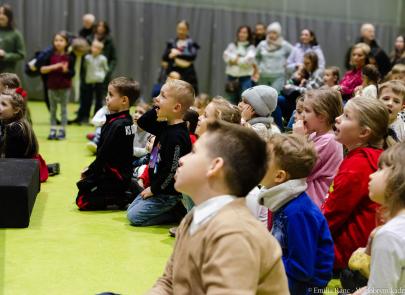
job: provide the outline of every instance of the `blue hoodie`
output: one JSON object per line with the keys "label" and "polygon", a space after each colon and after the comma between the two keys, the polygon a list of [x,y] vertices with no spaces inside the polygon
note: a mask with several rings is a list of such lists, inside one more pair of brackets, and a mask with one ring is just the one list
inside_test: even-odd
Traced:
{"label": "blue hoodie", "polygon": [[320,210],[311,200],[305,192],[306,186],[305,179],[291,180],[270,189],[262,189],[259,199],[263,200],[264,206],[268,207],[273,213],[273,222],[272,233],[279,242],[283,252],[282,258],[288,278],[290,293],[299,295],[310,294],[310,288],[324,288],[332,277],[334,258],[334,254],[333,241],[328,226],[327,222]]}

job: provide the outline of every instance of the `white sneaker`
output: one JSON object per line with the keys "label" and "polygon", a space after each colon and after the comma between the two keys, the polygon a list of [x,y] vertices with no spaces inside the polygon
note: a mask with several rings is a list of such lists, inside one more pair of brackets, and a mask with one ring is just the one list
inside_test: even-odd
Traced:
{"label": "white sneaker", "polygon": [[93,142],[91,141],[86,144],[86,148],[93,154],[96,154],[97,150],[97,145]]}

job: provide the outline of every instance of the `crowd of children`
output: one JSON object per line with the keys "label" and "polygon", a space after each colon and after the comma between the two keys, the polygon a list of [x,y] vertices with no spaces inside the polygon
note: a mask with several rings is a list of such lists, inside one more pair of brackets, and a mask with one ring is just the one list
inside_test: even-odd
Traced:
{"label": "crowd of children", "polygon": [[[155,89],[157,95],[151,105],[139,100],[140,83],[125,77],[111,78],[111,63],[102,53],[106,44],[93,37],[90,52],[82,58],[80,119],[88,120],[94,94],[96,103],[94,123],[97,127],[95,134],[89,134],[88,148],[97,156],[83,172],[77,184],[76,204],[80,210],[96,210],[113,209],[125,210],[130,225],[141,226],[180,223],[179,227],[171,232],[176,236],[176,242],[163,274],[147,294],[315,294],[323,292],[332,278],[342,280],[342,293],[371,294],[376,290],[404,292],[405,282],[405,122],[401,114],[405,106],[405,65],[398,64],[384,77],[380,77],[379,66],[364,64],[365,54],[371,47],[362,43],[355,45],[351,51],[353,69],[340,80],[339,68],[319,65],[320,55],[313,49],[302,54],[302,64],[298,65],[287,84],[278,90],[268,85],[249,86],[231,101],[219,96],[212,98],[202,93],[195,99],[195,90],[174,71],[162,85]],[[2,73],[0,77],[0,157],[35,158],[45,165],[39,153],[38,142],[27,114],[26,94],[15,74]],[[68,50],[71,43],[65,31],[54,35],[53,44],[45,56],[30,64],[30,68],[46,76],[51,118],[49,139],[66,139],[68,97],[75,71],[76,55]],[[95,19],[86,14],[81,35],[90,35]],[[61,108],[61,126],[58,130],[56,114],[58,103]],[[267,46],[261,45],[261,58],[266,55]],[[137,102],[136,111],[132,117],[129,109]],[[272,24],[271,31],[281,32],[277,25]],[[275,78],[264,75],[261,82]],[[360,256],[367,265],[357,263]]]}

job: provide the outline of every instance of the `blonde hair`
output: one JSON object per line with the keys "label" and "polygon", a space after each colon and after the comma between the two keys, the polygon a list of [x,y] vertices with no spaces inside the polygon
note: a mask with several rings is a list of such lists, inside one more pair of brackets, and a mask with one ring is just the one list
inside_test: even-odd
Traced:
{"label": "blonde hair", "polygon": [[405,74],[405,64],[398,64],[394,65],[390,73],[393,74]]}
{"label": "blonde hair", "polygon": [[174,98],[182,107],[181,113],[183,114],[194,104],[195,96],[195,92],[193,86],[189,83],[185,81],[182,80],[168,79],[165,84],[169,88],[173,91],[173,96]]}
{"label": "blonde hair", "polygon": [[215,105],[215,118],[221,120],[231,123],[240,124],[241,122],[241,113],[238,107],[237,106],[232,104],[221,96],[215,96],[210,103]]}
{"label": "blonde hair", "polygon": [[402,102],[404,105],[405,101],[405,83],[399,80],[391,80],[379,85],[378,92],[379,92],[379,96],[381,95],[383,90],[386,89],[391,89],[394,94],[402,96]]}
{"label": "blonde hair", "polygon": [[342,98],[340,92],[330,89],[325,90],[314,90],[308,91],[305,95],[304,101],[309,101],[316,115],[324,116],[329,127],[331,127],[334,125],[336,117],[340,116],[343,112],[343,105]]}
{"label": "blonde hair", "polygon": [[[369,45],[365,43],[358,43],[353,46],[350,55],[352,59],[352,55],[355,49],[361,49],[365,57],[365,64],[367,64],[368,58],[371,51],[371,49]],[[350,59],[351,66],[352,65],[353,65],[351,61]]]}
{"label": "blonde hair", "polygon": [[317,160],[317,154],[315,148],[314,143],[304,136],[296,134],[275,134],[269,139],[268,146],[270,157],[274,154],[274,160],[278,167],[288,173],[290,179],[306,178],[311,172]]}
{"label": "blonde hair", "polygon": [[367,97],[362,96],[356,97],[349,100],[346,106],[354,109],[357,114],[358,122],[361,127],[370,129],[370,135],[367,141],[368,146],[376,148],[382,148],[393,145],[396,142],[390,137],[388,137],[388,133],[389,115],[388,111],[384,104],[380,101],[376,99],[371,99]]}
{"label": "blonde hair", "polygon": [[385,166],[388,167],[389,171],[387,178],[386,188],[384,194],[385,203],[384,206],[388,211],[387,213],[389,218],[394,217],[401,209],[405,208],[405,171],[403,167],[405,166],[405,141],[394,145],[382,153],[379,159],[379,167]]}

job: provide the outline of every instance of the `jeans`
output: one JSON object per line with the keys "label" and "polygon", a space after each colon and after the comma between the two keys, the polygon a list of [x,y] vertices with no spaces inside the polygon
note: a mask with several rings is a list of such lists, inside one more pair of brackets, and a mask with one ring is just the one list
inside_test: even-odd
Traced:
{"label": "jeans", "polygon": [[174,222],[178,221],[181,217],[176,214],[173,209],[176,207],[177,203],[181,201],[181,196],[177,195],[154,195],[144,200],[139,194],[135,199],[130,205],[127,210],[127,218],[133,225],[138,226],[144,226],[157,225]]}
{"label": "jeans", "polygon": [[51,126],[54,127],[57,125],[56,113],[57,111],[57,104],[60,103],[61,107],[61,121],[62,127],[66,127],[68,119],[67,116],[67,105],[70,94],[70,90],[68,89],[49,89],[48,93],[49,93],[50,112],[51,116]]}
{"label": "jeans", "polygon": [[228,81],[237,80],[238,78],[239,82],[239,89],[237,92],[233,93],[227,93],[229,97],[231,103],[237,105],[241,99],[241,93],[245,90],[253,86],[253,84],[250,76],[235,77],[231,76],[228,75],[227,77]]}

